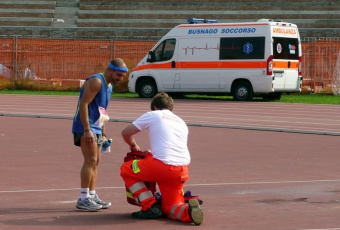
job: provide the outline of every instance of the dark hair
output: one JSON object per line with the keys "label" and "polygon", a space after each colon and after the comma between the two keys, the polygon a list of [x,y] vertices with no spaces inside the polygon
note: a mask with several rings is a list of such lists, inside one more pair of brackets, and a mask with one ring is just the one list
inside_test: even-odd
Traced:
{"label": "dark hair", "polygon": [[111,60],[111,64],[118,67],[125,67],[125,63],[124,63],[123,59],[119,58],[113,58],[115,59]]}
{"label": "dark hair", "polygon": [[155,107],[159,110],[167,109],[171,111],[173,110],[174,103],[173,99],[166,93],[162,92],[157,94],[153,97],[153,98],[151,102],[151,110],[154,111],[155,109]]}

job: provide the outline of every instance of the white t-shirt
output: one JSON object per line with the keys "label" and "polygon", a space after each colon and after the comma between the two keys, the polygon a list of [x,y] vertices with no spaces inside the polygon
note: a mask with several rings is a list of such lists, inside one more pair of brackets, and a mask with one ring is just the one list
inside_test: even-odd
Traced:
{"label": "white t-shirt", "polygon": [[190,162],[190,154],[187,146],[188,128],[185,122],[179,117],[173,113],[169,110],[157,110],[155,111],[147,112],[141,116],[136,120],[132,123],[141,131],[147,129],[149,133],[150,146],[153,157],[161,161],[166,164],[178,166],[183,165],[188,165]]}

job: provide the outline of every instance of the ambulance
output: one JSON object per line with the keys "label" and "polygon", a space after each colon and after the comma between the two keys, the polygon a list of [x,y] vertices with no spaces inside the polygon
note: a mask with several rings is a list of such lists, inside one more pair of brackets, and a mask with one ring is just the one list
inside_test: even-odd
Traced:
{"label": "ambulance", "polygon": [[188,18],[188,24],[181,24],[172,29],[162,38],[158,42],[136,66],[129,75],[128,87],[130,92],[137,92],[139,97],[151,98],[158,92],[166,92],[170,94],[232,95],[235,101],[250,101],[256,96],[262,97],[266,100],[280,100],[282,93],[292,93],[301,92],[302,77],[301,72],[302,51],[299,33],[296,25],[279,20],[261,19],[256,22],[240,23],[218,23],[214,20]]}

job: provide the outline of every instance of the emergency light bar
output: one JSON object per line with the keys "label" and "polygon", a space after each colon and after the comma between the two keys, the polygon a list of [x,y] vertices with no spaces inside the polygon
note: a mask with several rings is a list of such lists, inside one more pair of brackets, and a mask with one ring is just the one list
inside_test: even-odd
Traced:
{"label": "emergency light bar", "polygon": [[187,22],[191,24],[202,23],[217,23],[217,20],[205,19],[191,18],[187,18]]}
{"label": "emergency light bar", "polygon": [[256,22],[282,22],[282,20],[278,18],[274,19],[260,19]]}

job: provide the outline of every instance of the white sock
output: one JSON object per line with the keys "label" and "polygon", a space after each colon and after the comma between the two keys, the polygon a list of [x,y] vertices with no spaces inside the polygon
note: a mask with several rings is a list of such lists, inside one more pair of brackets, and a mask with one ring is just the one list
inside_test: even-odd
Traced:
{"label": "white sock", "polygon": [[95,198],[96,192],[95,190],[91,190],[93,191],[89,191],[89,194],[91,198]]}
{"label": "white sock", "polygon": [[89,198],[90,197],[89,192],[89,188],[81,188],[81,194],[80,198],[83,202],[86,198]]}

